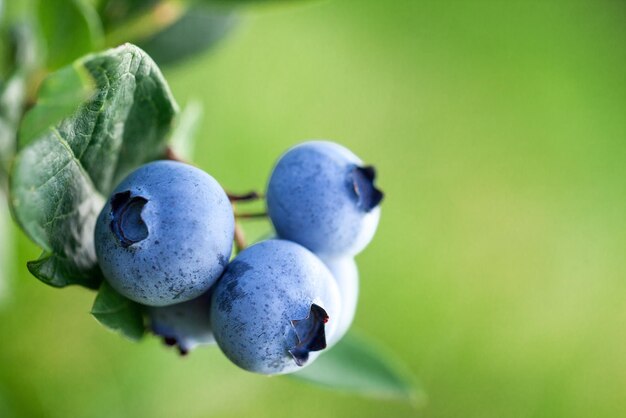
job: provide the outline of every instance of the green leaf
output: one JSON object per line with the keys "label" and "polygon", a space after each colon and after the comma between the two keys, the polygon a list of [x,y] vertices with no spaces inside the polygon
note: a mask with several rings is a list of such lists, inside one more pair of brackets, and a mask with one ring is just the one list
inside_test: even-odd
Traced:
{"label": "green leaf", "polygon": [[51,69],[56,69],[73,61],[79,57],[100,48],[103,44],[103,32],[99,17],[92,5],[84,0],[38,0],[38,19],[45,46],[48,66]]}
{"label": "green leaf", "polygon": [[6,187],[6,176],[15,151],[15,141],[17,126],[22,112],[25,99],[26,89],[26,85],[24,77],[20,75],[15,75],[9,79],[7,83],[0,87],[0,175],[2,179],[3,187]]}
{"label": "green leaf", "polygon": [[[177,111],[177,106],[156,64],[141,50],[135,46],[128,44],[102,53],[90,55],[53,75],[51,79],[61,85],[73,85],[78,80],[89,80],[95,91],[74,113],[31,138],[27,135],[13,165],[10,180],[11,204],[14,216],[21,227],[44,251],[46,257],[30,264],[31,271],[46,283],[56,286],[79,284],[91,287],[98,281],[93,236],[96,219],[113,186],[131,170],[139,165],[162,157],[165,151],[167,138]],[[38,106],[48,107],[54,98],[46,94],[44,102],[36,105],[32,112],[38,112]],[[27,132],[39,132],[43,125],[39,124],[35,128],[23,126]],[[56,91],[51,86],[43,92]]]}
{"label": "green leaf", "polygon": [[63,287],[73,284],[79,284],[92,289],[97,289],[102,280],[102,275],[98,267],[96,266],[89,270],[83,270],[72,268],[72,264],[52,254],[43,253],[38,260],[31,261],[27,263],[28,270],[41,281],[54,287]]}
{"label": "green leaf", "polygon": [[103,24],[106,29],[118,25],[131,18],[146,12],[157,4],[160,0],[102,0],[98,7],[98,11],[102,19]]}
{"label": "green leaf", "polygon": [[71,67],[61,69],[47,77],[38,92],[37,105],[25,115],[20,128],[19,139],[20,147],[24,147],[60,121],[74,114],[85,101],[92,97],[96,89],[93,78],[84,67]]}
{"label": "green leaf", "polygon": [[232,9],[222,8],[192,7],[177,21],[149,39],[142,41],[139,45],[146,50],[148,54],[152,56],[155,61],[161,65],[174,63],[191,57],[207,50],[215,45],[227,35],[235,26],[238,18]]}
{"label": "green leaf", "polygon": [[135,341],[141,339],[145,331],[142,313],[140,305],[126,298],[118,293],[105,281],[103,281],[95,300],[92,308],[91,313],[100,323],[111,330],[119,332],[126,337]]}
{"label": "green leaf", "polygon": [[415,403],[423,400],[424,394],[416,389],[407,367],[403,365],[389,352],[365,337],[350,333],[327,352],[322,354],[314,363],[291,375],[292,377],[329,388],[351,392],[366,396],[380,398],[396,398],[409,400]]}
{"label": "green leaf", "polygon": [[6,176],[15,152],[16,138],[16,132],[25,107],[27,85],[27,81],[36,63],[36,56],[35,39],[30,26],[23,24],[17,24],[8,33],[2,33],[7,39],[4,43],[8,44],[11,53],[8,57],[10,75],[5,84],[0,83],[0,179],[3,189],[6,190]]}
{"label": "green leaf", "polygon": [[4,22],[0,22],[0,54],[0,77],[5,79],[17,73],[27,74],[35,68],[39,61],[37,43],[33,28],[29,23],[21,22],[14,22],[9,25]]}
{"label": "green leaf", "polygon": [[12,46],[13,56],[13,62],[16,72],[29,73],[35,69],[39,64],[39,57],[38,59],[39,50],[34,29],[30,23],[24,22],[14,23],[9,32],[9,35]]}
{"label": "green leaf", "polygon": [[68,264],[67,270],[87,272],[95,268],[96,262],[93,235],[96,218],[104,203],[88,174],[70,146],[58,129],[54,128],[42,138],[34,142],[18,154],[13,167],[10,181],[11,201],[13,212],[17,221],[27,234],[47,253],[53,254]]}
{"label": "green leaf", "polygon": [[[175,22],[183,16],[188,7],[186,3],[176,0],[149,1],[135,0],[130,2],[111,0],[102,12],[107,27],[105,41],[107,45],[114,46],[124,42],[131,42],[138,43],[150,38]],[[107,10],[115,11],[118,15],[113,22],[107,19]]]}

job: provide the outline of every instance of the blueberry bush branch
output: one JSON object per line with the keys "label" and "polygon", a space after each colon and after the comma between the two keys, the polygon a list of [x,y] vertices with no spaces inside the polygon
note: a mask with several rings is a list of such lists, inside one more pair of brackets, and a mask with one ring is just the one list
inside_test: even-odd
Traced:
{"label": "blueberry bush branch", "polygon": [[[199,2],[137,2],[129,9],[119,0],[102,1],[97,9],[87,2],[54,0],[39,2],[38,29],[48,54],[29,61],[35,55],[23,40],[9,66],[0,61],[0,127],[6,131],[0,149],[5,174],[10,165],[9,199],[12,215],[24,232],[43,250],[40,257],[27,263],[28,270],[41,281],[58,289],[73,284],[98,291],[90,313],[103,325],[134,341],[142,338],[148,329],[185,354],[198,345],[217,343],[226,355],[243,369],[268,374],[295,372],[301,379],[372,395],[406,396],[414,392],[411,382],[373,350],[366,340],[353,344],[342,338],[354,318],[358,274],[352,257],[373,238],[382,193],[374,187],[375,172],[351,156],[338,168],[324,165],[333,158],[313,164],[341,183],[329,182],[337,213],[328,212],[324,195],[317,202],[296,194],[306,187],[284,188],[303,179],[282,158],[274,169],[267,196],[268,212],[237,212],[238,205],[264,200],[262,193],[226,194],[217,183],[202,183],[208,174],[181,162],[153,162],[162,159],[182,160],[178,150],[167,141],[190,137],[197,112],[190,111],[188,123],[177,123],[179,108],[154,58],[132,43],[96,53],[105,44],[136,40],[163,63],[175,62],[212,45],[231,29],[235,21],[231,10],[207,8]],[[269,218],[282,240],[269,239],[248,247],[240,224],[234,220]],[[222,197],[221,215],[204,216],[206,207],[217,208],[204,200],[207,189]],[[306,145],[321,152],[297,156],[306,162],[339,149],[318,143]],[[280,211],[289,207],[292,214],[300,214],[313,223],[294,228]],[[70,15],[74,23],[69,34],[58,35],[59,20]],[[165,220],[150,210],[161,199],[170,212]],[[209,246],[203,236],[215,237],[218,230],[224,235],[220,248]],[[191,48],[186,46],[190,28],[204,41]],[[323,256],[330,252],[349,262],[339,267]],[[179,209],[196,198],[202,210]],[[193,186],[205,190],[181,199]],[[368,384],[353,384],[355,376]],[[229,257],[233,244],[238,255]],[[353,187],[345,188],[346,175]],[[137,273],[142,262],[145,272]],[[161,187],[166,178],[170,187]],[[315,182],[309,189],[317,193]],[[346,149],[338,155],[351,155]]]}
{"label": "blueberry bush branch", "polygon": [[255,213],[236,213],[236,215],[235,215],[237,219],[267,219],[268,215],[267,216],[267,212],[257,212]]}
{"label": "blueberry bush branch", "polygon": [[264,195],[256,191],[252,191],[242,194],[235,194],[230,192],[226,192],[231,202],[247,202],[259,200],[264,198]]}

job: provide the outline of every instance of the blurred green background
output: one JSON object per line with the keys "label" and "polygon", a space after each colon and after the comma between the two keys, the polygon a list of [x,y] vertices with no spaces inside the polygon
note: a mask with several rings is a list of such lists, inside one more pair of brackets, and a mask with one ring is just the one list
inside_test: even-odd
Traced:
{"label": "blurred green background", "polygon": [[[289,146],[308,138],[328,138],[341,142],[378,168],[386,198],[377,238],[358,258],[361,274],[361,298],[355,326],[385,343],[403,359],[428,393],[428,402],[420,409],[401,402],[371,400],[313,387],[291,379],[252,375],[235,368],[215,349],[202,349],[183,359],[151,337],[136,345],[104,329],[88,314],[94,294],[78,287],[58,290],[43,285],[27,273],[25,263],[40,253],[18,230],[16,254],[0,266],[9,278],[0,310],[0,417],[407,417],[626,417],[626,261],[626,3],[622,1],[507,2],[335,0],[248,8],[242,25],[215,50],[164,72],[180,104],[197,98],[206,110],[199,135],[195,161],[231,190],[263,189],[274,160]],[[268,225],[252,223],[252,233],[262,233]]]}

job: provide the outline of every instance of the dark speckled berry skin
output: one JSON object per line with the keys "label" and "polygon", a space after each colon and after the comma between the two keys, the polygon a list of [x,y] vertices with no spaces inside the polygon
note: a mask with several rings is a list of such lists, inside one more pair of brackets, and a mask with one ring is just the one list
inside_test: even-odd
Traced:
{"label": "dark speckled berry skin", "polygon": [[[324,327],[326,338],[331,338],[339,321],[340,303],[339,292],[330,272],[316,256],[298,244],[282,240],[267,240],[254,245],[241,252],[230,264],[214,288],[211,306],[211,321],[216,341],[227,357],[237,365],[246,370],[263,374],[280,374],[293,372],[300,369],[290,352],[299,341],[292,321],[305,319],[310,314],[312,303],[326,310],[329,318]],[[304,365],[311,364],[321,351],[313,351]]]}
{"label": "dark speckled berry skin", "polygon": [[210,320],[210,291],[199,297],[183,303],[160,307],[148,307],[147,312],[149,319],[151,328],[154,333],[164,338],[166,342],[177,345],[181,353],[185,354],[200,345],[214,344],[215,340],[211,329]]}
{"label": "dark speckled berry skin", "polygon": [[118,185],[100,214],[96,225],[95,236],[96,252],[100,266],[107,280],[118,292],[132,300],[148,306],[164,306],[191,300],[206,292],[222,273],[231,255],[234,232],[234,218],[232,208],[223,189],[211,176],[199,169],[183,163],[171,161],[157,161],[139,167]]}
{"label": "dark speckled berry skin", "polygon": [[[309,141],[296,146],[287,151],[279,160],[273,170],[267,189],[267,207],[269,216],[279,237],[299,243],[317,254],[332,256],[352,256],[360,252],[371,240],[376,230],[380,215],[379,202],[383,195],[373,187],[373,182],[361,177],[362,183],[353,178],[363,164],[357,156],[343,146],[327,141]],[[357,189],[360,184],[364,189],[360,196]],[[372,192],[379,193],[378,200],[372,197]],[[363,199],[367,200],[363,206]]]}

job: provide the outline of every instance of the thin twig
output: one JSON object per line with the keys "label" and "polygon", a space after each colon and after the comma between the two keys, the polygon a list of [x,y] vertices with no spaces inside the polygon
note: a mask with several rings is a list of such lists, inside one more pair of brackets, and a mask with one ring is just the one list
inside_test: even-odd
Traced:
{"label": "thin twig", "polygon": [[186,162],[184,160],[177,155],[171,146],[167,146],[165,151],[165,155],[166,159],[174,161],[182,162]]}
{"label": "thin twig", "polygon": [[232,202],[249,202],[261,199],[265,196],[262,194],[254,190],[243,194],[236,194],[231,192],[227,192],[228,199]]}
{"label": "thin twig", "polygon": [[188,8],[178,1],[174,0],[161,0],[152,9],[134,18],[128,19],[122,24],[107,33],[105,37],[105,44],[110,47],[117,46],[129,41],[136,42],[148,39],[178,21],[187,12]]}
{"label": "thin twig", "polygon": [[266,212],[260,212],[258,213],[235,213],[235,218],[238,219],[263,219],[268,217],[266,216],[268,216]]}
{"label": "thin twig", "polygon": [[235,227],[234,240],[235,245],[236,253],[238,253],[245,249],[247,247],[247,243],[246,243],[244,231],[238,223],[235,223]]}

